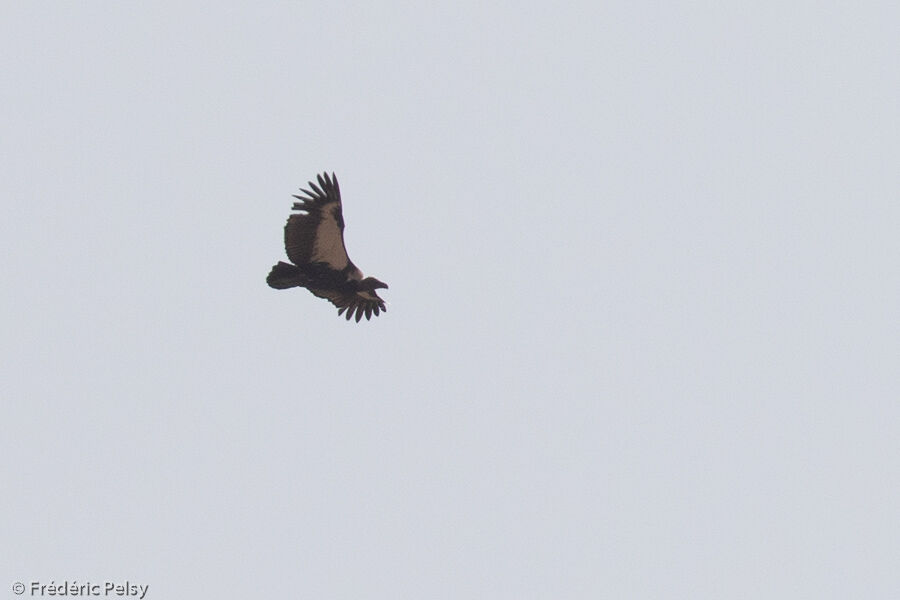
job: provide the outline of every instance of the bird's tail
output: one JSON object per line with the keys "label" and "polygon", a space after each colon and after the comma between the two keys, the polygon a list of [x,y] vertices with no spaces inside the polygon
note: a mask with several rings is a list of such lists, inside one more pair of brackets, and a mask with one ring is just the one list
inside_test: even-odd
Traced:
{"label": "bird's tail", "polygon": [[292,287],[301,286],[305,284],[305,278],[301,270],[294,265],[283,262],[278,262],[272,269],[267,277],[267,282],[270,287],[277,289],[287,289]]}

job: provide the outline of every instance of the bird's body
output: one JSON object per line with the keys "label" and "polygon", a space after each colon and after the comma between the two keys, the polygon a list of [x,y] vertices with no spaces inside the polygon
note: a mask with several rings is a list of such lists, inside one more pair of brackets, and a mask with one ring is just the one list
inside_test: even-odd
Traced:
{"label": "bird's body", "polygon": [[336,176],[324,173],[317,177],[319,185],[309,182],[313,191],[303,189],[304,196],[293,196],[300,201],[293,204],[293,210],[298,211],[290,216],[284,229],[285,249],[292,264],[280,262],[273,267],[267,278],[268,285],[278,290],[303,286],[316,296],[327,299],[339,308],[338,314],[346,313],[347,321],[355,314],[357,323],[364,314],[368,319],[386,310],[384,302],[374,290],[389,287],[373,277],[364,278],[362,273],[348,257],[343,238],[344,225],[340,192]]}

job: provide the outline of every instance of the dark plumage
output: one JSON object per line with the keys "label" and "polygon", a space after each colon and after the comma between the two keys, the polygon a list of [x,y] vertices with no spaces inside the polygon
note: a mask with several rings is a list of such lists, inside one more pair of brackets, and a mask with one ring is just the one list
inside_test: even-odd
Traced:
{"label": "dark plumage", "polygon": [[347,321],[354,315],[358,323],[364,314],[367,319],[386,310],[385,304],[375,291],[388,285],[372,277],[363,278],[363,274],[348,257],[343,238],[344,227],[340,191],[336,177],[325,173],[316,177],[319,185],[308,182],[313,191],[301,189],[305,196],[294,195],[299,201],[294,203],[292,209],[299,212],[290,215],[284,230],[286,253],[292,264],[280,262],[273,267],[267,278],[268,285],[276,290],[303,286],[316,296],[327,299],[339,308],[338,314],[346,313]]}

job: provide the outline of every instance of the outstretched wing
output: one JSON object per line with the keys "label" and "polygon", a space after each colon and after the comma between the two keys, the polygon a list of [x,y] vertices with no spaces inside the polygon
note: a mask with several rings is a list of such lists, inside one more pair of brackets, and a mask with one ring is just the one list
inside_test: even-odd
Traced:
{"label": "outstretched wing", "polygon": [[[324,173],[316,177],[319,183],[308,182],[312,190],[300,189],[305,196],[293,195],[299,201],[294,203],[292,209],[298,212],[290,216],[285,227],[285,244],[287,255],[295,265],[304,266],[313,263],[322,263],[335,270],[341,270],[352,264],[347,254],[343,238],[344,225],[339,186],[335,176]],[[353,266],[351,271],[358,271]]]}
{"label": "outstretched wing", "polygon": [[318,297],[326,299],[339,308],[338,315],[343,314],[346,310],[346,318],[349,322],[355,313],[355,318],[358,323],[364,314],[368,321],[374,312],[375,317],[382,312],[386,312],[385,302],[373,291],[345,292],[313,288],[308,289]]}

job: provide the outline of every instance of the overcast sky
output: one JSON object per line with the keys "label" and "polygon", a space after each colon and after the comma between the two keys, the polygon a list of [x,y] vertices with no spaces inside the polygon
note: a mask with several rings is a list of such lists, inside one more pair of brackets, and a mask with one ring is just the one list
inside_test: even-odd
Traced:
{"label": "overcast sky", "polygon": [[[0,14],[0,184],[2,188],[0,389],[4,418],[0,446],[0,584],[11,599],[13,583],[128,581],[150,586],[147,598],[473,599],[890,598],[900,597],[900,404],[900,212],[899,9],[894,2],[270,3],[7,3]],[[338,317],[334,307],[303,290],[272,291],[264,276],[284,255],[282,228],[297,189],[326,168],[341,179],[349,256],[366,273],[387,282],[388,313],[358,325]]]}

